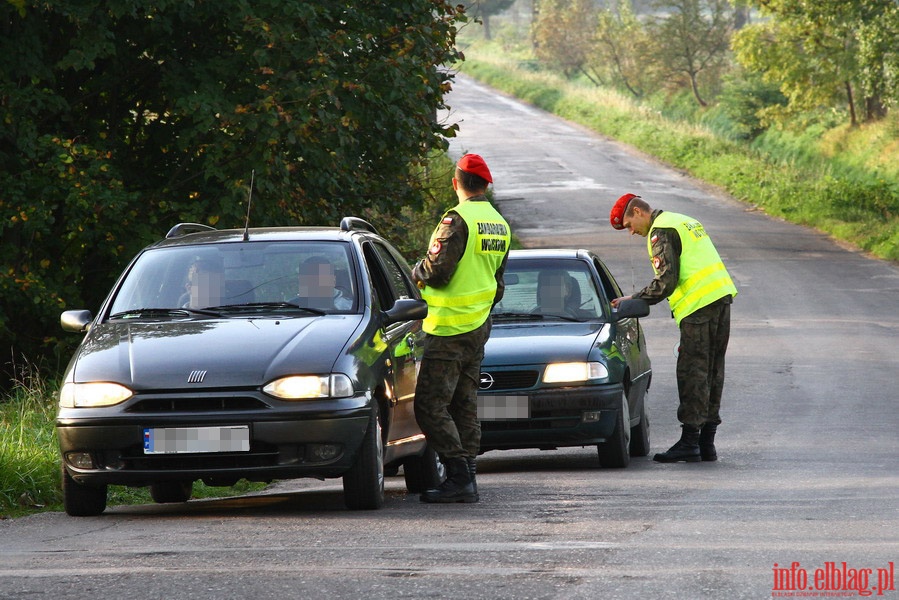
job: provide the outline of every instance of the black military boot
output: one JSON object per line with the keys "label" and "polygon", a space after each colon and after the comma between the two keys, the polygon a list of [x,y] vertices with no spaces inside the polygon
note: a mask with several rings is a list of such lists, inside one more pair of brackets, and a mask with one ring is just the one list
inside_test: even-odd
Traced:
{"label": "black military boot", "polygon": [[466,459],[471,482],[476,500],[479,500],[478,488],[476,478],[477,468],[476,463],[476,459],[471,457],[467,457]]}
{"label": "black military boot", "polygon": [[448,477],[440,485],[421,494],[420,501],[428,503],[473,503],[479,500],[474,490],[467,460],[464,457],[444,459]]}
{"label": "black military boot", "polygon": [[698,442],[702,461],[717,461],[717,456],[716,449],[714,443],[717,427],[717,423],[705,423],[701,429]]}
{"label": "black military boot", "polygon": [[682,427],[682,434],[680,440],[671,447],[667,452],[655,454],[654,460],[658,462],[668,463],[675,462],[698,462],[702,461],[699,446],[699,439],[700,431],[698,427],[684,424]]}

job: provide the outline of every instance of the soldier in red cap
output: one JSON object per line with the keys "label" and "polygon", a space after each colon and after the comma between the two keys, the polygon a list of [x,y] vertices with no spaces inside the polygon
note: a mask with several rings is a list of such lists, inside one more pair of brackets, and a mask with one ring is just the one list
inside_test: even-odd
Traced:
{"label": "soldier in red cap", "polygon": [[717,428],[721,421],[719,414],[724,380],[724,367],[730,327],[730,306],[737,290],[718,253],[701,223],[687,216],[653,209],[641,197],[629,193],[621,196],[611,210],[610,221],[613,228],[630,232],[647,238],[648,250],[655,276],[650,284],[635,294],[612,300],[612,306],[627,298],[642,298],[652,305],[667,298],[680,330],[680,345],[676,368],[679,398],[678,418],[682,425],[681,439],[666,452],[656,454],[653,459],[659,462],[692,462],[718,460],[714,442]]}
{"label": "soldier in red cap", "polygon": [[429,306],[428,316],[422,325],[426,333],[425,348],[415,391],[415,412],[417,420],[431,447],[437,452],[447,469],[447,479],[438,486],[421,494],[422,502],[436,503],[477,502],[479,498],[475,478],[475,459],[480,449],[480,427],[477,417],[477,394],[481,363],[491,326],[490,309],[504,296],[503,276],[511,240],[511,231],[508,224],[487,199],[485,193],[493,178],[483,158],[475,154],[467,154],[458,161],[452,183],[460,203],[444,214],[431,237],[427,255],[415,265],[412,275]]}

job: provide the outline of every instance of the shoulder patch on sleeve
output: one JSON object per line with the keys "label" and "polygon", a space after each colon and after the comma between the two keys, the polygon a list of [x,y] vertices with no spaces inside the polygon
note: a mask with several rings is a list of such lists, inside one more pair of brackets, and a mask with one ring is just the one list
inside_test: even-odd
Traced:
{"label": "shoulder patch on sleeve", "polygon": [[653,245],[658,239],[658,234],[653,234],[653,235],[650,240]]}
{"label": "shoulder patch on sleeve", "polygon": [[453,218],[448,216],[447,216],[443,218],[442,223],[443,224],[448,225],[453,223]]}
{"label": "shoulder patch on sleeve", "polygon": [[442,243],[438,240],[432,244],[429,250],[429,253],[434,255],[439,254],[442,249]]}

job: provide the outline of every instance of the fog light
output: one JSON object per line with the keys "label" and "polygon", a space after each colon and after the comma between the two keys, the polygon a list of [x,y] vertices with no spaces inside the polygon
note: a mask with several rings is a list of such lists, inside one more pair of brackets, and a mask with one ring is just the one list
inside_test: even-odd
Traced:
{"label": "fog light", "polygon": [[596,422],[600,421],[602,411],[585,411],[582,415],[582,423],[589,423]]}
{"label": "fog light", "polygon": [[84,452],[73,452],[67,454],[67,460],[69,464],[78,469],[94,469],[94,462],[90,453]]}
{"label": "fog light", "polygon": [[342,446],[338,444],[307,444],[307,459],[313,462],[320,462],[333,460],[341,454]]}

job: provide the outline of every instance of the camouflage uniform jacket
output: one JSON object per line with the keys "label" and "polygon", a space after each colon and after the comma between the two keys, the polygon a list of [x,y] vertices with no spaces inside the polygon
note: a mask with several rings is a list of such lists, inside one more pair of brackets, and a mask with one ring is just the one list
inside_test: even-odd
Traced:
{"label": "camouflage uniform jacket", "polygon": [[[657,274],[650,284],[631,297],[645,299],[650,304],[656,304],[667,298],[676,288],[678,283],[680,266],[679,261],[682,248],[680,238],[676,230],[672,228],[658,228],[652,231],[652,261]],[[654,222],[656,218],[663,210],[657,209],[652,212],[651,222]]]}
{"label": "camouflage uniform jacket", "polygon": [[[449,283],[466,249],[469,234],[467,225],[462,217],[451,209],[445,214],[434,235],[426,257],[422,259],[413,267],[412,278],[421,289],[426,285],[436,288],[444,287]],[[503,275],[508,257],[507,253],[500,267],[495,274],[497,289],[494,299],[494,304],[500,301],[504,294]],[[486,196],[478,195],[470,198],[466,201],[487,201]]]}

